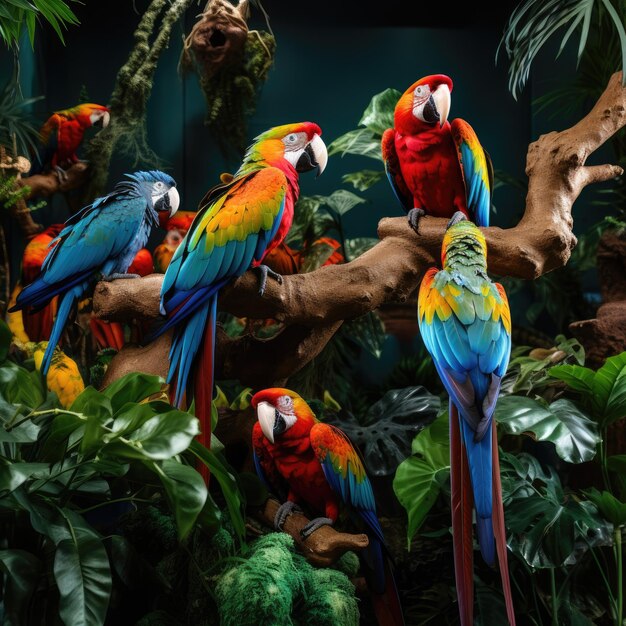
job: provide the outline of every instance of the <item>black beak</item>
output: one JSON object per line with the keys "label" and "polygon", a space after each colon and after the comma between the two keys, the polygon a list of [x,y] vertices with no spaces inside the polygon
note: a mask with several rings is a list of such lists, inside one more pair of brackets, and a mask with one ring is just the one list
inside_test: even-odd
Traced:
{"label": "black beak", "polygon": [[314,151],[309,143],[305,148],[302,154],[298,160],[295,168],[298,173],[302,173],[317,169],[319,174],[319,164],[315,158]]}
{"label": "black beak", "polygon": [[284,433],[286,429],[286,422],[285,420],[278,410],[275,410],[275,420],[273,428],[274,441],[276,437]]}
{"label": "black beak", "polygon": [[423,113],[424,120],[428,123],[432,123],[433,124],[439,122],[441,118],[432,95],[431,95],[427,102],[424,106]]}
{"label": "black beak", "polygon": [[165,194],[155,202],[154,206],[155,210],[159,212],[164,211],[171,212],[171,206],[169,193],[165,193]]}

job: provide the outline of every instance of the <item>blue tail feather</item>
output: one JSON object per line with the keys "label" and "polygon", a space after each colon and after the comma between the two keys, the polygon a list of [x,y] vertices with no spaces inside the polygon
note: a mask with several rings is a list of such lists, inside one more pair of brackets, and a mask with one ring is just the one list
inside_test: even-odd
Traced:
{"label": "blue tail feather", "polygon": [[483,518],[477,515],[476,520],[476,526],[479,545],[483,559],[489,566],[494,566],[496,557],[495,535],[494,535],[492,518]]}
{"label": "blue tail feather", "polygon": [[46,350],[43,357],[41,370],[43,375],[47,375],[53,354],[71,311],[75,299],[82,294],[82,289],[75,288],[64,295],[61,299]]}

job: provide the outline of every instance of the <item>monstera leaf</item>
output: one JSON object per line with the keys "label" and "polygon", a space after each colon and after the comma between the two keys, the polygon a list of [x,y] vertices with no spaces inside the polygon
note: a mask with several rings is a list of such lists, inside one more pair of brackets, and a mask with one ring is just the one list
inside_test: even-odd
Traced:
{"label": "monstera leaf", "polygon": [[554,442],[558,456],[569,463],[581,463],[591,460],[595,455],[597,445],[600,441],[597,425],[572,402],[566,399],[560,399],[547,406],[531,398],[511,395],[499,398],[496,408],[495,417],[499,425],[508,433],[518,435],[524,433],[532,433],[538,440]]}
{"label": "monstera leaf", "polygon": [[501,458],[501,472],[506,525],[509,532],[508,546],[524,559],[529,566],[536,568],[552,568],[576,563],[590,547],[611,545],[613,526],[599,514],[597,506],[590,501],[581,501],[565,491],[556,472],[552,469],[544,470],[534,458],[525,454],[515,457],[504,453]]}
{"label": "monstera leaf", "polygon": [[388,476],[393,474],[398,466],[411,452],[411,441],[416,433],[435,420],[440,408],[440,399],[427,391],[423,386],[388,391],[378,402],[371,406],[366,416],[359,421],[352,417],[347,420],[331,414],[327,416],[328,421],[340,427],[360,450],[368,473],[374,476]]}

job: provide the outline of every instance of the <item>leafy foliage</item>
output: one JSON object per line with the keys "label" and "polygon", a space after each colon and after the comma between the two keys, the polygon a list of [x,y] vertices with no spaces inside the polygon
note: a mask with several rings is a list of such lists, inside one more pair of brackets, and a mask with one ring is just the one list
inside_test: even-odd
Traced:
{"label": "leafy foliage", "polygon": [[26,27],[31,46],[34,46],[34,38],[37,22],[43,20],[53,28],[60,40],[64,43],[63,31],[69,25],[76,25],[80,23],[68,4],[79,0],[9,0],[8,2],[4,2],[0,8],[0,36],[8,48],[18,49],[22,30]]}
{"label": "leafy foliage", "polygon": [[513,13],[505,29],[499,49],[504,46],[510,61],[509,74],[509,89],[516,99],[527,81],[532,63],[539,51],[554,34],[561,29],[567,27],[563,36],[559,50],[560,54],[575,31],[580,27],[580,36],[578,48],[578,60],[585,50],[593,20],[599,20],[603,11],[608,16],[612,27],[619,37],[621,52],[621,63],[623,68],[626,61],[626,34],[623,17],[616,9],[610,0],[525,0]]}
{"label": "leafy foliage", "polygon": [[19,95],[19,87],[14,80],[9,80],[4,86],[0,94],[0,144],[12,152],[15,146],[15,156],[26,155],[36,151],[38,146],[39,132],[32,119],[29,112],[30,106],[44,97],[39,97],[24,99]]}

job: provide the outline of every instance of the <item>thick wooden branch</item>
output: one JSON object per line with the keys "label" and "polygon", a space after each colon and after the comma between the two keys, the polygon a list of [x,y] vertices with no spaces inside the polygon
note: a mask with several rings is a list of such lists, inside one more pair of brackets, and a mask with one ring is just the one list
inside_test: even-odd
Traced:
{"label": "thick wooden branch", "polygon": [[[338,532],[330,526],[322,526],[305,539],[302,538],[301,531],[310,520],[301,513],[294,513],[288,517],[283,526],[284,531],[293,537],[296,544],[311,564],[318,566],[330,566],[342,555],[348,551],[359,551],[369,546],[369,540],[366,534],[354,534]],[[271,528],[274,528],[274,519],[280,505],[278,501],[270,498],[257,515],[258,519]]]}
{"label": "thick wooden branch", "polygon": [[65,170],[66,178],[60,179],[56,171],[52,171],[41,174],[37,174],[20,179],[19,184],[31,188],[27,199],[36,198],[47,198],[57,193],[65,193],[81,187],[87,182],[89,175],[88,169],[90,164],[83,162],[77,162]]}
{"label": "thick wooden branch", "polygon": [[[360,316],[388,302],[405,301],[415,289],[427,268],[438,262],[447,219],[425,218],[420,222],[420,235],[415,234],[409,227],[405,218],[384,218],[379,224],[378,231],[381,242],[351,263],[324,267],[310,273],[284,276],[282,284],[269,280],[264,296],[258,294],[257,276],[250,271],[222,290],[219,301],[220,308],[237,316],[257,319],[274,318],[289,326],[284,334],[264,344],[252,339],[239,340],[224,349],[232,355],[233,371],[238,375],[248,367],[250,383],[259,372],[252,372],[253,368],[264,368],[263,380],[281,378],[298,369],[317,354],[344,320]],[[619,73],[614,75],[593,109],[572,128],[543,135],[529,147],[526,166],[529,182],[525,213],[517,226],[507,229],[494,227],[483,229],[488,247],[489,271],[498,275],[532,279],[566,264],[577,241],[573,233],[572,205],[582,190],[589,184],[608,180],[623,173],[617,165],[586,166],[586,158],[626,124],[626,93]],[[98,285],[94,298],[94,310],[99,317],[112,320],[124,320],[133,317],[153,318],[157,316],[161,277],[154,275],[143,279],[117,281]],[[291,362],[285,362],[284,352],[288,339],[301,342],[290,350]],[[269,375],[266,367],[280,367],[280,374]],[[281,358],[265,360],[273,354],[281,354]],[[262,360],[257,365],[251,364],[253,358]]]}

